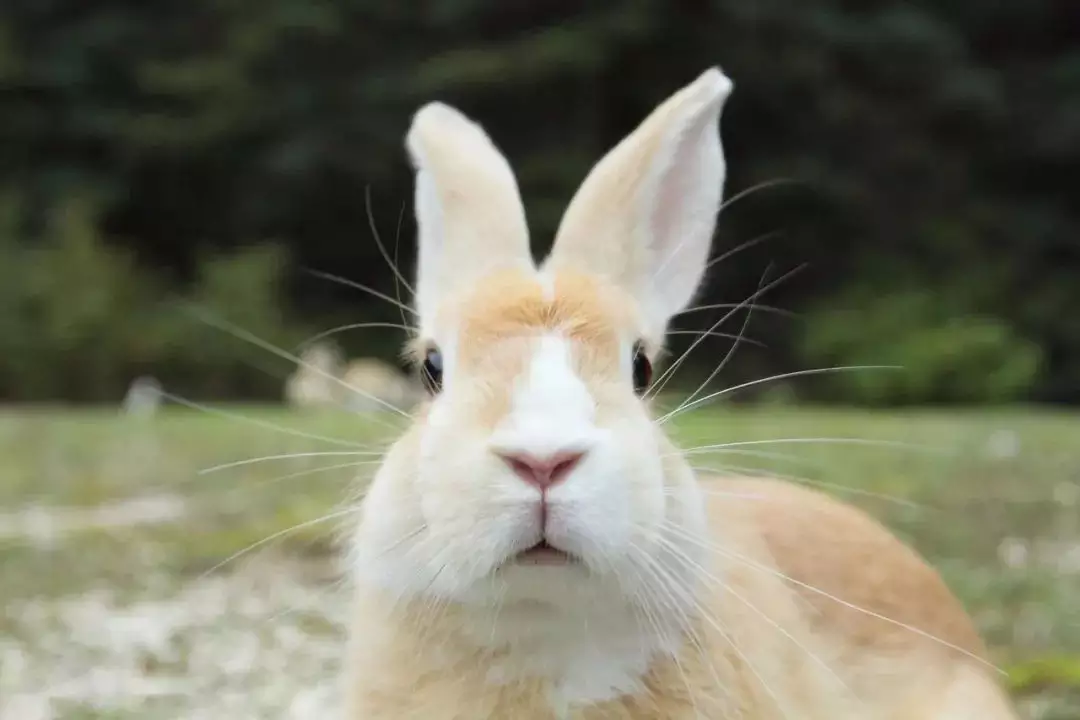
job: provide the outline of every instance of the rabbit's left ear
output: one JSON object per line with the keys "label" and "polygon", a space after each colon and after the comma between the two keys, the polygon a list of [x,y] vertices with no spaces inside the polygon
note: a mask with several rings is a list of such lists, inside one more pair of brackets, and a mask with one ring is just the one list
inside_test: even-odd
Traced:
{"label": "rabbit's left ear", "polygon": [[563,218],[545,268],[556,271],[563,268],[605,275],[641,302],[650,334],[659,340],[672,316],[686,307],[702,279],[719,210],[726,171],[718,126],[722,109],[733,84],[718,68],[711,68],[659,106],[636,129],[594,166],[571,202]]}
{"label": "rabbit's left ear", "polygon": [[436,102],[425,106],[416,113],[406,139],[406,145],[416,171],[415,188],[415,209],[418,228],[418,256],[416,301],[421,336],[430,336],[437,309],[457,292],[474,284],[486,274],[500,269],[519,268],[532,272],[533,265],[524,210],[514,175],[507,161],[480,126],[452,107]]}

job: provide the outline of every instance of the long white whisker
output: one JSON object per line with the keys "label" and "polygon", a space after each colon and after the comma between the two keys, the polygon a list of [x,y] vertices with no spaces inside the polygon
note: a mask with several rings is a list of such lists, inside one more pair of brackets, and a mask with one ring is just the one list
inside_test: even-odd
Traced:
{"label": "long white whisker", "polygon": [[[399,252],[401,228],[405,209],[405,203],[403,202],[400,208],[395,233],[394,253],[392,263],[393,267],[399,267]],[[402,304],[400,286],[399,280],[404,281],[399,269],[395,278],[395,297],[398,303]],[[400,311],[401,320],[403,325],[408,325],[404,309]],[[406,283],[406,287],[415,298],[415,291]]]}
{"label": "long white whisker", "polygon": [[[740,191],[721,203],[717,211],[717,216],[740,200],[766,188],[787,183],[795,183],[800,182],[793,178],[778,178],[771,180],[767,180]],[[667,265],[678,253],[684,245],[685,237],[680,242],[653,274],[654,278],[660,275]],[[707,267],[722,260],[724,256],[711,262]],[[743,245],[747,247],[757,243],[753,240]],[[739,247],[728,255],[745,248]]]}
{"label": "long white whisker", "polygon": [[718,214],[740,200],[753,194],[754,193],[767,188],[785,184],[798,184],[804,182],[796,178],[782,178],[784,177],[763,181],[751,186],[735,194],[722,203],[718,211]]}
{"label": "long white whisker", "polygon": [[682,315],[709,310],[718,309],[728,309],[744,307],[758,311],[780,315],[788,317],[796,317],[798,314],[788,310],[774,306],[757,303],[744,304],[734,303],[715,303],[689,307],[676,314]]}
{"label": "long white whisker", "polygon": [[[800,476],[773,472],[751,467],[725,464],[718,468],[693,466],[693,470],[722,474],[730,472],[740,473],[757,477],[770,478],[814,486],[878,499],[914,509],[925,510],[926,508],[917,503],[901,498],[859,488],[854,488],[837,483],[833,483]],[[705,490],[701,490],[711,495],[728,496],[733,494],[722,491]]]}
{"label": "long white whisker", "polygon": [[670,455],[683,455],[709,453],[736,447],[770,444],[849,444],[893,448],[934,453],[946,453],[947,451],[922,445],[918,445],[896,441],[849,437],[831,437],[811,438],[799,437],[797,438],[778,438],[743,441],[738,441],[722,444],[699,446],[678,451]]}
{"label": "long white whisker", "polygon": [[726,454],[766,459],[775,460],[805,467],[817,467],[814,463],[794,455],[783,453],[742,449],[738,448],[719,448],[709,451],[718,454]]}
{"label": "long white whisker", "polygon": [[[745,334],[747,328],[750,322],[753,312],[752,308],[747,310],[747,314],[737,338],[725,355],[714,369],[706,378],[673,412],[678,412],[680,408],[684,407],[690,403],[696,396],[706,388],[709,384],[723,369],[732,358]],[[758,283],[758,291],[768,272],[768,267]]]}
{"label": "long white whisker", "polygon": [[707,549],[758,570],[774,576],[826,598],[843,606],[909,631],[956,651],[1002,674],[1008,673],[974,653],[918,628],[859,606],[835,596],[825,591],[791,577],[778,570],[759,563],[734,551],[711,542],[705,542],[676,526],[671,525],[668,529],[683,536],[691,542],[697,542]]}
{"label": "long white whisker", "polygon": [[[701,492],[712,496],[743,500],[763,500],[764,496],[757,494],[720,491],[713,491],[702,489]],[[678,497],[681,493],[679,489],[669,490],[666,489],[663,493],[665,497]],[[710,468],[700,468],[710,471],[717,472]]]}
{"label": "long white whisker", "polygon": [[885,369],[900,370],[905,369],[901,366],[879,365],[865,365],[863,366],[840,366],[810,369],[790,372],[745,382],[710,394],[692,402],[686,403],[675,410],[661,417],[657,422],[661,424],[677,414],[687,411],[717,398],[744,388],[788,378],[826,373]]}
{"label": "long white whisker", "polygon": [[[730,646],[741,659],[747,668],[758,680],[762,687],[774,701],[777,707],[785,718],[790,718],[787,708],[761,674],[731,636],[710,613],[705,612],[698,606],[700,618],[711,625],[716,631]],[[672,585],[681,587],[680,583],[669,577]],[[669,550],[676,549],[673,544],[667,541],[666,545]],[[683,588],[684,592],[690,593],[688,589]],[[665,540],[661,537],[661,543]]]}
{"label": "long white whisker", "polygon": [[365,186],[365,198],[366,212],[370,230],[381,254],[383,258],[387,263],[398,281],[406,287],[411,294],[415,295],[415,291],[400,271],[396,263],[392,261],[390,256],[382,242],[377,229],[373,214],[371,202],[371,185]]}
{"label": "long white whisker", "polygon": [[328,451],[324,452],[306,452],[265,456],[229,462],[200,470],[198,474],[203,475],[223,470],[267,461],[299,458],[337,456],[380,456],[385,454],[381,451]]}
{"label": "long white whisker", "polygon": [[386,301],[398,308],[415,316],[417,312],[403,303],[396,300],[392,297],[361,283],[329,273],[312,269],[305,269],[308,273],[329,281],[338,283],[367,293],[373,296]]}
{"label": "long white whisker", "polygon": [[[633,558],[640,558],[643,562],[643,567],[650,570],[659,581],[657,585],[663,589],[673,604],[672,610],[678,608],[677,592],[691,608],[703,615],[708,613],[689,589],[669,572],[658,560],[645,551],[632,544],[630,549],[634,551]],[[694,627],[687,612],[679,612],[679,619],[686,635],[697,649],[702,660],[708,659],[708,653],[698,628]],[[733,699],[732,693],[720,678],[714,663],[710,658],[708,667],[715,683],[715,688],[724,694],[729,700]]]}
{"label": "long white whisker", "polygon": [[237,488],[245,490],[255,486],[276,483],[283,481],[337,470],[364,466],[369,465],[380,464],[383,460],[379,460],[361,461],[337,464],[308,469],[266,479],[261,479],[251,486],[244,488]]}
{"label": "long white whisker", "polygon": [[760,347],[767,347],[766,344],[760,341],[731,333],[726,333],[717,331],[686,329],[667,330],[667,333],[673,335],[690,335],[697,336],[704,335],[721,338],[734,340],[737,342],[743,342]]}
{"label": "long white whisker", "polygon": [[744,242],[714,258],[710,259],[706,265],[706,270],[720,263],[736,254],[767,240],[783,234],[782,230],[773,230],[759,235]]}
{"label": "long white whisker", "polygon": [[[629,566],[638,578],[638,589],[633,595],[640,600],[638,604],[660,640],[666,638],[666,634],[652,609],[654,603],[661,609],[666,609],[679,615],[679,623],[686,628],[685,632],[693,643],[696,639],[684,613],[679,612],[672,590],[649,564],[641,564],[641,569],[651,571],[654,579],[659,580],[653,585],[645,582],[634,565]],[[677,654],[672,656],[676,669],[683,681],[694,712],[698,714],[693,688]],[[665,591],[673,603],[667,607],[658,593],[659,589]],[[640,553],[647,560],[652,560],[646,553]],[[657,591],[655,595],[651,591]]]}
{"label": "long white whisker", "polygon": [[674,554],[676,559],[680,560],[699,573],[701,577],[705,578],[732,595],[786,637],[836,680],[841,686],[854,696],[854,693],[844,680],[826,663],[778,623],[768,616],[730,586],[730,583],[725,583],[721,581],[691,558],[680,548],[662,535],[659,535],[657,541],[667,546],[668,550]]}
{"label": "long white whisker", "polygon": [[353,387],[342,380],[254,335],[247,331],[224,320],[212,319],[207,316],[203,320],[209,324],[214,325],[238,338],[263,349],[277,356],[291,361],[335,383],[349,391],[365,397],[407,419],[411,419],[410,415],[398,407],[375,396]]}
{"label": "long white whisker", "polygon": [[306,528],[341,517],[358,512],[358,508],[349,508],[344,510],[328,514],[312,520],[300,523],[274,533],[269,536],[246,547],[242,550],[232,554],[224,560],[216,564],[201,575],[200,580],[205,578],[227,564],[278,538],[285,536]]}
{"label": "long white whisker", "polygon": [[[709,328],[709,332],[714,330],[731,317],[741,308],[761,295],[779,284],[801,270],[806,265],[800,265],[752,294],[727,313]],[[667,380],[698,345],[707,337],[703,336],[697,339],[684,351],[680,357],[667,368],[655,382],[654,387],[647,393],[646,397],[654,397],[663,387]]]}
{"label": "long white whisker", "polygon": [[359,448],[365,448],[369,446],[337,438],[327,437],[281,426],[244,415],[218,409],[192,401],[160,389],[161,396],[175,403],[197,410],[221,417],[242,422],[246,422],[255,426],[294,436],[346,447]]}
{"label": "long white whisker", "polygon": [[387,328],[399,329],[408,332],[412,332],[413,328],[403,324],[384,322],[365,322],[363,323],[353,323],[340,326],[318,333],[306,339],[298,344],[298,351],[322,339],[344,331],[356,329]]}

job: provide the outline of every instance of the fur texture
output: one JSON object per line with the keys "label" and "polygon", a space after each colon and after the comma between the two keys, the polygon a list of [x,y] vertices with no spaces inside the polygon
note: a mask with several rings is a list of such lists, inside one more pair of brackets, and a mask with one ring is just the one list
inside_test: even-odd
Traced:
{"label": "fur texture", "polygon": [[[417,170],[419,359],[436,351],[442,366],[442,386],[388,453],[363,502],[352,557],[356,609],[345,681],[349,719],[660,719],[706,718],[898,720],[936,718],[1013,718],[970,621],[934,571],[869,517],[822,495],[773,481],[696,478],[634,389],[635,352],[657,356],[669,319],[689,303],[705,269],[725,172],[717,123],[732,83],[714,68],[666,101],[592,170],[567,210],[550,257],[538,269],[531,260],[522,205],[509,166],[479,127],[446,105],[429,105],[418,113],[406,141]],[[552,458],[570,454],[578,459],[558,481],[544,488],[522,481],[507,457]]]}

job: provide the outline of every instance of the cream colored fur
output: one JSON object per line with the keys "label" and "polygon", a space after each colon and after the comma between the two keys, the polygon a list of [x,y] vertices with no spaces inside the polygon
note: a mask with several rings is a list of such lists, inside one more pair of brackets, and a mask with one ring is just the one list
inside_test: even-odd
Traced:
{"label": "cream colored fur", "polygon": [[[521,201],[509,166],[479,127],[446,105],[428,105],[416,115],[406,143],[417,169],[419,360],[436,351],[444,369],[441,388],[416,414],[414,423],[390,449],[361,506],[350,560],[355,594],[345,686],[348,720],[610,719],[883,720],[1014,719],[970,619],[933,570],[876,522],[847,505],[799,487],[765,480],[696,477],[633,388],[635,347],[657,356],[669,319],[690,301],[706,264],[725,172],[717,122],[732,83],[714,68],[666,101],[593,169],[567,211],[548,262],[533,267]],[[579,459],[550,487],[526,482],[503,457],[561,458],[569,452]],[[565,563],[535,566],[519,559],[540,540],[568,554]]]}

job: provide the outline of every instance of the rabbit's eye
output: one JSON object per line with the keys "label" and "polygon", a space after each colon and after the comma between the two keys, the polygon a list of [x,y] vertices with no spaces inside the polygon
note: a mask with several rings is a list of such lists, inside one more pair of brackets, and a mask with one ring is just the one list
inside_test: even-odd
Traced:
{"label": "rabbit's eye", "polygon": [[422,379],[429,392],[436,393],[442,388],[443,368],[443,362],[441,354],[439,350],[435,348],[429,348],[426,353],[421,370]]}
{"label": "rabbit's eye", "polygon": [[652,365],[641,342],[635,344],[633,351],[633,379],[635,392],[642,393],[648,388],[652,380]]}

